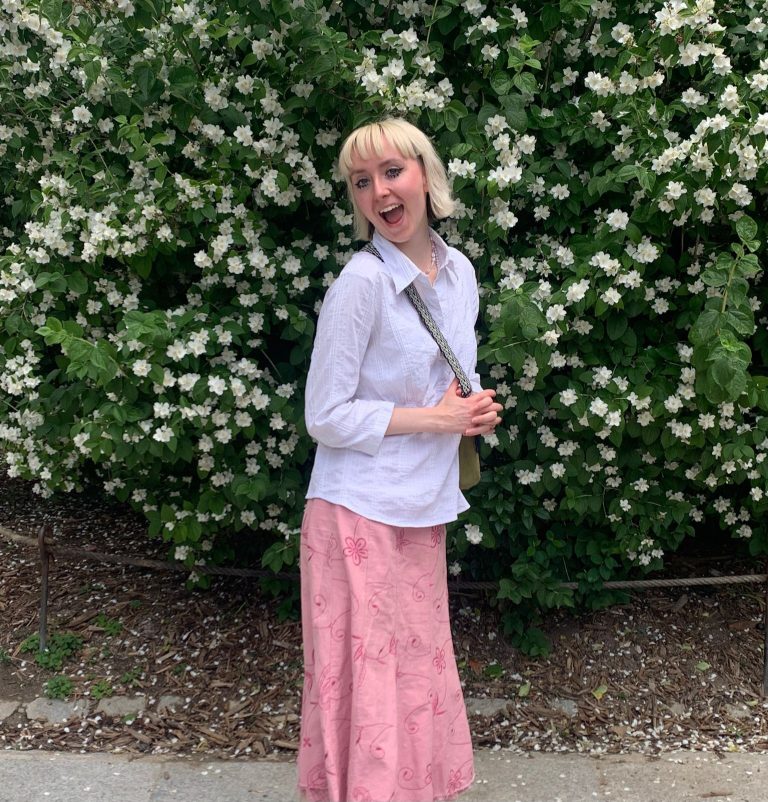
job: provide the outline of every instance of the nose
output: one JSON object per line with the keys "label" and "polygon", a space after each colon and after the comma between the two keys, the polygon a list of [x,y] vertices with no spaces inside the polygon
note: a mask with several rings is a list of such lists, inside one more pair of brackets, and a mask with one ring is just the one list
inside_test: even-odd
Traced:
{"label": "nose", "polygon": [[374,193],[376,197],[381,197],[386,196],[389,192],[388,186],[383,178],[374,176],[372,179]]}

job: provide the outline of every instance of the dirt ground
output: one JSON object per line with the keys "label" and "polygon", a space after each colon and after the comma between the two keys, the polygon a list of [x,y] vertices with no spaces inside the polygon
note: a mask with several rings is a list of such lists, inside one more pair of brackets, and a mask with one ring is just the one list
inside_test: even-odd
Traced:
{"label": "dirt ground", "polygon": [[[260,594],[255,580],[219,579],[208,592],[187,592],[182,575],[61,558],[52,568],[49,613],[50,633],[74,633],[81,641],[57,671],[40,667],[21,644],[38,630],[39,572],[35,552],[0,538],[0,699],[28,702],[40,696],[50,679],[69,690],[67,699],[89,701],[88,716],[67,726],[31,722],[19,711],[0,725],[0,748],[153,753],[290,756],[297,747],[302,672],[299,621],[279,619],[277,602]],[[653,754],[684,748],[710,751],[768,751],[768,703],[762,696],[764,587],[757,585],[709,589],[642,592],[627,605],[593,613],[551,615],[545,626],[554,647],[549,657],[532,659],[516,651],[503,639],[497,613],[481,595],[454,594],[451,605],[455,650],[470,710],[475,699],[505,699],[506,707],[491,715],[471,715],[474,745],[527,751],[638,752]],[[163,546],[147,541],[143,520],[124,507],[75,496],[45,501],[33,495],[26,483],[1,478],[0,483],[0,526],[30,535],[46,520],[57,525],[57,543],[165,560]],[[95,709],[100,698],[139,695],[146,697],[145,711],[137,717],[101,715]],[[166,694],[181,698],[174,710],[159,710],[157,702]],[[724,568],[742,574],[757,567],[734,564]],[[695,569],[705,574],[714,566],[702,561]]]}

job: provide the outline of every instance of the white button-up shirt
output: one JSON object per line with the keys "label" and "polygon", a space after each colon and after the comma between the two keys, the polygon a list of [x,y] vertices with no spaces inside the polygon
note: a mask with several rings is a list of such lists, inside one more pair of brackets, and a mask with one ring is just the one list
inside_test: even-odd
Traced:
{"label": "white button-up shirt", "polygon": [[459,489],[457,452],[460,434],[417,433],[385,436],[394,407],[425,407],[437,405],[455,376],[403,289],[415,280],[415,286],[476,390],[481,389],[476,371],[477,347],[474,328],[479,306],[476,276],[469,259],[434,235],[439,269],[434,284],[394,245],[375,232],[373,242],[385,261],[363,251],[354,255],[327,292],[320,313],[306,389],[305,419],[308,431],[318,444],[307,498],[320,498],[346,507],[367,518],[396,526],[428,526],[451,522],[469,506]]}

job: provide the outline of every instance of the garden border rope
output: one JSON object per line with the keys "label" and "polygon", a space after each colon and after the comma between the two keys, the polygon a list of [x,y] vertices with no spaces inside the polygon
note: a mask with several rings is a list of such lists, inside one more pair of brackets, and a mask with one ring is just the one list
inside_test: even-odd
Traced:
{"label": "garden border rope", "polygon": [[[0,536],[9,541],[37,549],[40,558],[41,578],[41,596],[39,610],[39,647],[42,652],[47,646],[47,614],[50,559],[57,556],[83,559],[100,562],[159,570],[168,570],[187,573],[191,569],[180,562],[165,561],[122,555],[115,555],[93,550],[63,547],[53,541],[53,526],[48,523],[39,526],[37,538],[17,533],[0,525]],[[641,589],[765,583],[765,606],[763,618],[764,659],[763,664],[763,695],[768,697],[768,573],[741,575],[660,579],[607,581],[602,584],[602,589]],[[195,566],[194,571],[213,576],[231,576],[247,578],[277,578],[295,580],[299,577],[297,573],[223,567]],[[498,590],[498,583],[487,581],[450,580],[450,587],[483,590]],[[558,586],[564,589],[578,589],[579,583],[566,581]]]}

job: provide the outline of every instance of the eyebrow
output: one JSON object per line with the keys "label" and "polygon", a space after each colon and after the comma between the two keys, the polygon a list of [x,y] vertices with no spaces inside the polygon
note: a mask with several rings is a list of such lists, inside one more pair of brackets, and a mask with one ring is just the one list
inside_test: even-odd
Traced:
{"label": "eyebrow", "polygon": [[[404,160],[401,156],[400,158],[392,158],[384,160],[378,163],[376,167],[383,167],[394,163],[398,163]],[[368,172],[367,170],[355,170],[350,173],[350,178],[356,175],[364,174]]]}

